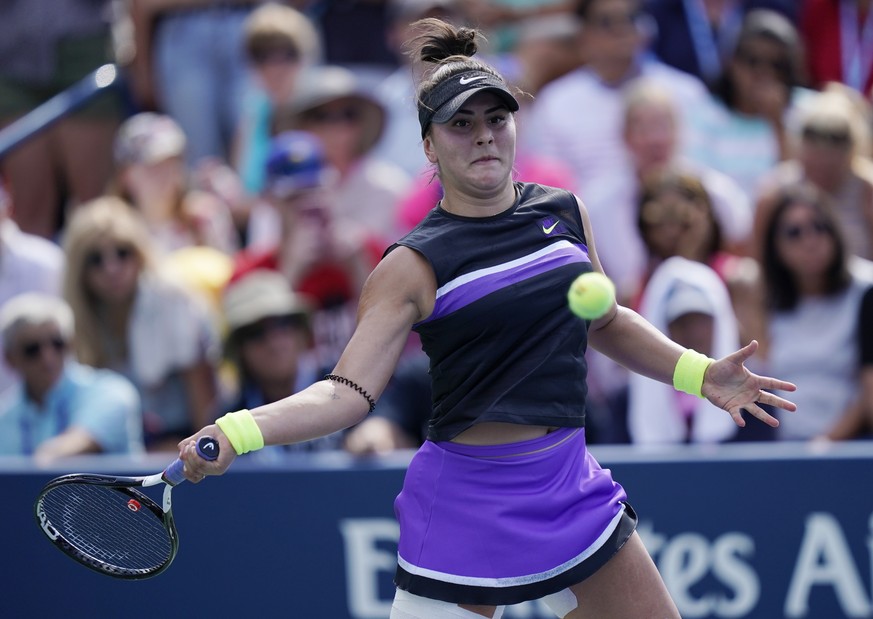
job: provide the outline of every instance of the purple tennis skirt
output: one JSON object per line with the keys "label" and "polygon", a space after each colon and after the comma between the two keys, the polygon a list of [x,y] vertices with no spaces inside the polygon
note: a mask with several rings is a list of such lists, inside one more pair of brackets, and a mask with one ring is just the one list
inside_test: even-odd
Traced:
{"label": "purple tennis skirt", "polygon": [[626,501],[626,491],[612,479],[609,469],[602,469],[586,448],[583,428],[563,428],[539,438],[516,443],[488,446],[473,446],[447,442],[426,442],[412,459],[402,489],[395,502],[395,512],[401,528],[395,582],[399,588],[424,597],[456,603],[492,605],[508,605],[541,598],[584,580],[608,561],[624,544],[636,527],[637,517]]}

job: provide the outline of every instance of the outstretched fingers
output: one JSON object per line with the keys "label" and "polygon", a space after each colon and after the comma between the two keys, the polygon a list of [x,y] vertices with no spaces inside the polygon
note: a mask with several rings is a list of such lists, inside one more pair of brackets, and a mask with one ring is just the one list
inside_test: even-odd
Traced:
{"label": "outstretched fingers", "polygon": [[736,365],[742,365],[755,354],[759,346],[757,340],[751,340],[746,346],[728,355],[725,359]]}
{"label": "outstretched fingers", "polygon": [[[774,428],[779,426],[779,420],[760,406],[762,404],[792,412],[796,411],[796,405],[792,402],[772,393],[761,390],[753,402],[739,406],[731,407],[728,411],[737,426],[744,428],[746,424],[742,414],[744,410],[748,412],[769,426]],[[781,381],[776,382],[793,387],[792,383],[785,383]]]}
{"label": "outstretched fingers", "polygon": [[[740,427],[745,427],[745,421],[742,417],[742,410],[744,409],[755,417],[769,426],[774,428],[779,426],[779,422],[777,418],[770,414],[756,403],[755,402],[730,412],[735,422]],[[741,424],[738,420],[742,420]]]}
{"label": "outstretched fingers", "polygon": [[[797,389],[796,385],[790,382],[768,377],[759,377],[761,386],[762,389],[773,390],[777,390],[793,392]],[[781,402],[791,404],[793,408],[789,408],[789,410],[794,410],[794,404],[788,401],[780,398]],[[780,405],[780,408],[788,408],[786,407]]]}
{"label": "outstretched fingers", "polygon": [[[792,412],[796,411],[796,404],[775,394],[765,391],[761,391],[756,401],[765,404]],[[795,389],[784,389],[792,391]],[[792,386],[790,383],[786,383]]]}

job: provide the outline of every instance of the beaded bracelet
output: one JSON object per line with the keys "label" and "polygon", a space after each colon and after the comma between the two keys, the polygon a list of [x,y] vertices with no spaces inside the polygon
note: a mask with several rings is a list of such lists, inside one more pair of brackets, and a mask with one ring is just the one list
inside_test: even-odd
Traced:
{"label": "beaded bracelet", "polygon": [[698,397],[703,399],[702,387],[706,370],[714,360],[694,350],[688,348],[680,357],[674,370],[673,383],[675,389]]}
{"label": "beaded bracelet", "polygon": [[235,412],[229,413],[216,420],[216,424],[225,434],[238,455],[264,448],[264,440],[261,432],[250,411],[245,409]]}
{"label": "beaded bracelet", "polygon": [[369,412],[372,413],[375,408],[376,404],[375,400],[361,387],[356,383],[344,377],[333,374],[328,374],[324,376],[324,380],[332,380],[349,386],[363,396],[369,404]]}

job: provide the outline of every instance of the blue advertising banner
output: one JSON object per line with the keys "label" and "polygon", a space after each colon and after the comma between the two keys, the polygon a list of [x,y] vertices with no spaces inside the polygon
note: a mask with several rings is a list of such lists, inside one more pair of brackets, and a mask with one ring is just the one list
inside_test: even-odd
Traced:
{"label": "blue advertising banner", "polygon": [[[33,502],[43,484],[56,475],[71,472],[153,473],[167,463],[152,456],[136,461],[108,457],[68,460],[59,468],[36,470],[19,459],[0,460],[4,546],[0,600],[0,617],[162,617],[278,617],[294,619],[388,619],[398,530],[393,514],[392,502],[401,486],[409,452],[379,459],[357,460],[338,454],[292,459],[267,466],[239,460],[227,475],[196,485],[181,485],[174,493],[174,511],[181,541],[179,554],[168,571],[152,579],[133,582],[117,581],[84,568],[57,551],[42,535],[33,516]],[[593,447],[592,452],[625,488],[640,518],[640,533],[685,618],[810,619],[873,617],[873,445],[866,443],[835,445],[820,449],[769,443],[642,451],[631,447]],[[505,619],[545,619],[553,617],[545,606],[533,601],[506,609]]]}

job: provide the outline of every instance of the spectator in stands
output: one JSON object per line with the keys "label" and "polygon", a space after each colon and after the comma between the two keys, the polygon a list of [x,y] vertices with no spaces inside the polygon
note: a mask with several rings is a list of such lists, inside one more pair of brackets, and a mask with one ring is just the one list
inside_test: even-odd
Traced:
{"label": "spectator in stands", "polygon": [[800,27],[807,51],[806,57],[812,85],[821,88],[829,82],[840,82],[873,100],[873,3],[869,0],[804,0],[801,4]]}
{"label": "spectator in stands", "polygon": [[96,367],[113,369],[128,377],[139,390],[143,403],[146,445],[149,450],[173,449],[178,438],[201,423],[212,419],[217,403],[216,365],[219,351],[216,324],[206,302],[200,295],[185,288],[158,267],[154,244],[144,220],[132,207],[118,198],[105,197],[82,206],[68,224],[64,239],[67,268],[64,281],[64,295],[72,307],[76,321],[76,351],[81,362]]}
{"label": "spectator in stands", "polygon": [[862,295],[873,280],[873,268],[869,262],[850,257],[837,220],[825,195],[812,185],[802,184],[785,189],[775,204],[764,228],[762,266],[767,312],[769,345],[766,360],[769,370],[780,372],[797,385],[797,413],[792,415],[782,415],[776,437],[789,440],[832,439],[849,439],[860,405],[858,321]]}
{"label": "spectator in stands", "polygon": [[[529,108],[519,128],[521,133],[519,148],[529,148],[538,153],[563,162],[570,167],[575,178],[575,189],[592,211],[605,204],[606,180],[612,174],[625,173],[632,167],[622,140],[623,108],[622,104],[624,88],[633,78],[644,76],[664,86],[674,97],[682,114],[705,101],[707,94],[702,82],[693,77],[657,61],[644,53],[647,41],[646,22],[641,0],[583,0],[578,3],[577,14],[581,22],[580,42],[583,65],[546,85]],[[565,122],[568,117],[574,118],[572,123]]]}
{"label": "spectator in stands", "polygon": [[[693,345],[705,354],[718,356],[722,350],[737,348],[738,336],[737,323],[725,285],[714,271],[705,264],[676,255],[666,259],[653,272],[640,301],[640,314],[676,342],[685,346]],[[712,404],[699,398],[678,392],[648,378],[632,373],[629,380],[628,407],[628,428],[631,440],[635,444],[713,443],[727,441],[737,434],[737,427],[731,422],[713,414]]]}
{"label": "spectator in stands", "polygon": [[[0,127],[6,126],[80,80],[99,67],[114,60],[109,18],[114,0],[92,0],[60,3],[0,2]],[[6,179],[16,210],[14,216],[22,231],[53,239],[61,229],[66,208],[101,195],[110,177],[112,168],[112,141],[123,109],[117,90],[109,90],[102,93],[94,100],[46,130],[35,135],[1,158],[0,171]]]}
{"label": "spectator in stands", "polygon": [[737,38],[744,15],[754,9],[766,8],[778,11],[794,22],[796,18],[797,4],[794,0],[648,0],[647,7],[654,20],[656,35],[651,44],[651,50],[664,62],[699,78],[708,84],[715,84],[720,78]]}
{"label": "spectator in stands", "polygon": [[271,2],[257,8],[249,16],[245,23],[244,42],[247,61],[256,86],[247,90],[235,148],[233,163],[249,196],[258,196],[263,191],[266,158],[272,133],[273,115],[276,107],[288,102],[295,93],[301,71],[319,61],[321,53],[319,35],[310,19],[303,13],[289,6]]}
{"label": "spectator in stands", "polygon": [[200,0],[131,0],[130,5],[136,52],[130,69],[135,100],[140,109],[163,111],[177,121],[188,139],[186,158],[194,170],[203,159],[217,158],[221,161],[229,161],[232,142],[236,133],[248,77],[243,41],[245,21],[260,0],[230,0],[218,2],[204,2]]}
{"label": "spectator in stands", "polygon": [[[694,346],[712,356],[719,356],[723,350],[736,348],[739,342],[753,339],[747,332],[742,334],[735,309],[742,310],[756,300],[757,288],[741,288],[732,282],[737,261],[752,261],[723,252],[719,224],[714,215],[711,201],[700,179],[689,173],[668,169],[646,181],[640,193],[638,227],[648,253],[648,272],[641,284],[641,294],[636,304],[639,313],[675,341],[686,346]],[[735,428],[714,418],[707,402],[694,398],[688,398],[649,379],[630,374],[628,424],[632,441],[640,443],[723,442],[738,436]],[[747,441],[751,430],[760,430],[757,424],[748,426],[741,435]]]}
{"label": "spectator in stands", "polygon": [[686,153],[692,160],[717,170],[733,178],[752,200],[758,190],[762,177],[778,163],[790,156],[787,128],[788,113],[805,92],[801,87],[804,81],[802,46],[797,30],[789,20],[776,12],[760,9],[746,14],[736,45],[720,79],[714,88],[714,94],[709,105],[700,106],[688,115],[688,127],[692,141]]}
{"label": "spectator in stands", "polygon": [[743,190],[726,175],[688,160],[679,153],[681,123],[679,108],[664,87],[648,79],[639,79],[627,85],[622,102],[623,108],[622,136],[632,164],[625,174],[618,170],[603,180],[605,200],[590,208],[591,224],[601,229],[599,252],[605,271],[616,284],[622,302],[631,302],[646,272],[645,259],[647,251],[637,225],[641,185],[669,170],[686,172],[699,178],[704,185],[718,222],[724,247],[734,249],[745,246],[751,234],[752,210],[750,201]]}
{"label": "spectator in stands", "polygon": [[276,113],[276,132],[299,130],[314,133],[322,143],[326,159],[339,174],[334,189],[335,198],[332,202],[335,215],[356,223],[374,237],[381,238],[385,249],[400,234],[395,225],[395,211],[399,200],[411,187],[411,177],[400,166],[377,156],[372,152],[382,133],[385,121],[385,110],[375,97],[364,90],[352,71],[338,66],[314,67],[303,75],[296,96]]}
{"label": "spectator in stands", "polygon": [[[223,315],[227,329],[225,353],[231,364],[237,379],[237,387],[232,398],[221,408],[228,410],[248,409],[280,400],[307,387],[321,379],[330,369],[318,366],[312,354],[311,303],[306,298],[291,291],[287,281],[280,273],[270,270],[256,270],[246,274],[226,288],[223,299]],[[308,452],[340,448],[343,432],[289,446],[276,447],[269,452]]]}
{"label": "spectator in stands", "polygon": [[303,131],[291,131],[280,134],[272,140],[266,166],[265,199],[269,201],[275,219],[265,221],[263,225],[273,227],[273,237],[240,252],[236,257],[235,280],[251,270],[264,268],[279,270],[294,291],[307,295],[315,304],[312,322],[315,345],[319,365],[329,366],[336,361],[353,330],[358,299],[364,282],[381,256],[382,240],[372,241],[358,225],[335,213],[331,200],[335,173],[326,160],[321,142],[317,136]]}
{"label": "spectator in stands", "polygon": [[[11,216],[14,209],[10,198],[0,178],[0,305],[17,295],[26,292],[38,292],[60,297],[62,273],[64,261],[63,253],[56,244],[39,236],[22,232]],[[0,363],[0,393],[14,382],[15,376],[3,359]]]}
{"label": "spectator in stands", "polygon": [[574,70],[583,64],[583,58],[578,39],[581,31],[578,22],[568,11],[550,15],[532,16],[519,20],[516,24],[516,41],[502,56],[504,62],[497,61],[507,73],[507,79],[535,100],[540,91],[544,86]]}
{"label": "spectator in stands", "polygon": [[873,260],[873,161],[870,157],[870,123],[873,119],[867,107],[852,100],[859,96],[838,84],[831,84],[825,91],[811,95],[799,106],[797,121],[790,126],[794,156],[781,164],[765,177],[755,211],[755,239],[752,248],[756,255],[760,255],[763,229],[781,189],[804,181],[813,183],[828,195],[834,208],[850,254]]}
{"label": "spectator in stands", "polygon": [[238,248],[236,229],[226,204],[210,193],[192,189],[187,165],[184,159],[187,141],[181,127],[169,116],[144,111],[128,119],[121,126],[115,141],[116,185],[115,189],[120,196],[140,211],[158,248],[166,253],[193,246],[210,247],[232,255]]}
{"label": "spectator in stands", "polygon": [[137,453],[142,451],[142,418],[139,394],[130,382],[115,372],[79,365],[68,353],[74,337],[74,322],[71,308],[59,297],[39,293],[23,293],[6,302],[0,310],[0,333],[5,357],[21,379],[0,396],[0,455],[27,455],[43,462],[56,458],[91,453]]}
{"label": "spectator in stands", "polygon": [[638,288],[638,293],[648,287],[649,280],[662,262],[676,255],[710,266],[727,287],[734,311],[740,324],[740,341],[764,340],[764,329],[760,320],[761,311],[760,270],[756,260],[732,252],[725,244],[720,220],[716,217],[713,202],[700,177],[680,169],[667,169],[646,180],[638,199],[638,229],[647,251],[647,266]]}
{"label": "spectator in stands", "polygon": [[[634,296],[627,302],[630,306],[646,312],[666,333],[665,313],[666,303],[664,295],[671,290],[673,279],[681,283],[683,261],[672,259],[676,257],[708,266],[721,279],[720,284],[706,285],[708,277],[702,273],[694,282],[709,295],[712,308],[709,312],[722,334],[729,317],[732,331],[739,332],[739,341],[762,340],[763,333],[759,269],[757,263],[750,258],[733,253],[725,243],[720,220],[716,215],[714,204],[701,178],[682,164],[653,170],[643,180],[634,206],[637,214],[634,224],[645,251],[641,274],[634,287]],[[597,353],[591,353],[589,363],[590,372],[598,381],[601,397],[611,414],[598,416],[606,427],[624,418],[626,411],[625,396],[629,372]],[[730,306],[730,317],[714,300],[721,300],[721,287],[726,287]],[[660,274],[661,287],[653,286],[650,281],[668,259],[672,266],[663,270],[669,275]],[[743,432],[742,439],[760,438],[767,430],[755,423],[753,433]],[[637,381],[637,386],[654,387],[651,383]],[[701,270],[691,266],[688,277]],[[638,408],[633,415],[640,424]]]}

